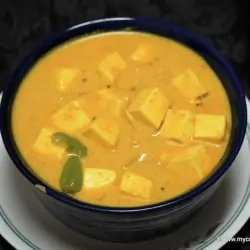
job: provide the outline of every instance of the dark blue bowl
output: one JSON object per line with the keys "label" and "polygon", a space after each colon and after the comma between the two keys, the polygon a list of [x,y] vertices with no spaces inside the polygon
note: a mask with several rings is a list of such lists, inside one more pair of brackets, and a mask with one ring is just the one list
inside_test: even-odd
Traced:
{"label": "dark blue bowl", "polygon": [[[144,240],[164,233],[177,227],[208,201],[218,186],[222,177],[231,165],[236,157],[242,145],[246,130],[247,118],[245,95],[240,83],[232,69],[220,53],[208,44],[200,37],[178,26],[165,21],[122,17],[124,18],[115,18],[103,19],[84,23],[63,31],[47,39],[38,46],[21,62],[16,70],[13,74],[3,93],[0,110],[1,132],[4,144],[12,160],[17,168],[33,185],[39,199],[49,211],[65,224],[91,237],[107,241],[120,242],[128,242]],[[154,204],[149,206],[130,208],[119,208],[98,206],[89,204],[75,200],[49,187],[33,174],[31,170],[25,162],[18,150],[12,133],[11,122],[11,114],[13,101],[22,80],[35,63],[47,52],[70,39],[98,31],[103,32],[124,30],[129,27],[130,30],[155,34],[175,40],[189,47],[205,58],[220,78],[224,86],[230,101],[233,121],[232,124],[232,131],[229,145],[223,158],[214,172],[201,184],[192,190],[180,196],[162,203]]]}

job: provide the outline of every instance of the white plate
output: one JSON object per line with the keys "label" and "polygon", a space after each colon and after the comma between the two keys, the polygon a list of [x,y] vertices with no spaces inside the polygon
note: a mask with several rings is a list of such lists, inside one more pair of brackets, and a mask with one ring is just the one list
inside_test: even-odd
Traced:
{"label": "white plate", "polygon": [[[88,250],[99,250],[103,249],[116,250],[137,250],[141,249],[146,250],[156,249],[161,250],[179,249],[206,250],[214,250],[218,249],[224,245],[230,237],[232,237],[237,233],[250,217],[250,170],[249,166],[250,156],[250,131],[248,131],[241,150],[238,156],[223,180],[223,182],[214,196],[204,208],[189,222],[178,230],[164,237],[137,244],[112,244],[95,241],[75,232],[63,225],[58,221],[39,203],[30,187],[31,184],[23,177],[13,165],[6,152],[2,142],[2,138],[0,138],[0,233],[6,240],[18,250]],[[250,111],[250,106],[248,102],[248,111]]]}

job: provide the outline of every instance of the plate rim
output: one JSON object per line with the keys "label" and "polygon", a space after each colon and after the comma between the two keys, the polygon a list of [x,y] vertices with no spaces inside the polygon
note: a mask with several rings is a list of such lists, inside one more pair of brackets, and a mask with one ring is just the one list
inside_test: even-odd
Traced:
{"label": "plate rim", "polygon": [[[231,236],[230,237],[226,236],[225,239],[233,238],[246,223],[250,218],[250,175],[248,181],[248,182],[245,193],[240,203],[228,222],[217,232],[211,235],[208,239],[204,241],[202,245],[198,246],[199,247],[195,250],[206,250],[213,249],[212,246],[217,242],[217,246],[220,248],[228,243],[227,241],[218,241],[218,238],[224,235],[225,235],[228,230],[234,228],[232,227],[234,224],[235,229]],[[247,130],[246,135],[245,137],[248,143],[248,147],[250,150],[250,123],[248,123],[247,126]],[[221,242],[220,245],[218,242]],[[241,223],[239,223],[240,221],[241,219]],[[246,212],[249,211],[248,213]]]}

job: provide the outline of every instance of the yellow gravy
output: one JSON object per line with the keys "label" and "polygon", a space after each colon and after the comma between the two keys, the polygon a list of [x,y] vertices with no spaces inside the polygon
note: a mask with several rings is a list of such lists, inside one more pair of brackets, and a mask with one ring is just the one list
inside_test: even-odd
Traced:
{"label": "yellow gravy", "polygon": [[[219,79],[206,62],[195,52],[171,40],[144,33],[128,32],[115,32],[72,40],[53,50],[43,57],[32,69],[23,81],[14,102],[12,117],[12,126],[15,140],[20,151],[32,170],[49,185],[82,201],[107,206],[131,207],[157,203],[177,196],[186,192],[200,183],[213,171],[225,152],[231,132],[231,112],[227,96]],[[54,136],[64,136],[69,142],[69,138],[81,145],[83,150],[80,156],[74,151],[74,146],[63,143],[57,143]]]}

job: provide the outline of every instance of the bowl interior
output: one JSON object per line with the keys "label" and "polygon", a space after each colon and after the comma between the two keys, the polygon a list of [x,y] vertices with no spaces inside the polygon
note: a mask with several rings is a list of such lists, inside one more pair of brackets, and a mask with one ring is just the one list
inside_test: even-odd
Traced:
{"label": "bowl interior", "polygon": [[[112,18],[99,20],[82,24],[61,32],[47,39],[32,51],[19,65],[19,66],[13,74],[4,92],[1,104],[0,121],[6,121],[1,123],[1,132],[5,146],[12,160],[21,172],[34,184],[38,184],[46,187],[47,193],[57,199],[75,206],[104,211],[118,211],[131,212],[146,210],[164,206],[170,206],[178,204],[192,198],[205,190],[219,179],[229,167],[235,158],[242,144],[244,138],[246,127],[246,108],[245,95],[237,78],[232,69],[219,53],[199,37],[177,26],[167,22],[145,19],[123,18]],[[48,186],[33,174],[31,169],[27,167],[27,164],[20,154],[17,147],[12,133],[11,122],[11,112],[14,99],[22,80],[29,71],[32,70],[32,66],[46,53],[55,47],[71,39],[81,36],[94,34],[98,32],[119,31],[127,31],[125,30],[151,33],[172,39],[185,45],[201,55],[210,65],[221,80],[227,93],[230,102],[232,115],[232,130],[229,143],[225,153],[217,167],[202,183],[186,193],[165,202],[148,206],[136,208],[118,208],[97,206],[77,201],[69,197],[54,190]]]}

